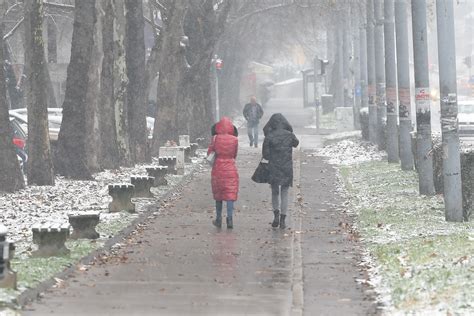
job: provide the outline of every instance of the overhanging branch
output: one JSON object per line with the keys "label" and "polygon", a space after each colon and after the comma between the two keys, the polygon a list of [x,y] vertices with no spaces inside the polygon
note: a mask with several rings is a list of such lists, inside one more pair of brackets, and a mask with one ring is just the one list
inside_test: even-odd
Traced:
{"label": "overhanging branch", "polygon": [[15,25],[10,31],[3,36],[3,40],[6,40],[12,36],[21,25],[24,21],[24,17],[22,17]]}

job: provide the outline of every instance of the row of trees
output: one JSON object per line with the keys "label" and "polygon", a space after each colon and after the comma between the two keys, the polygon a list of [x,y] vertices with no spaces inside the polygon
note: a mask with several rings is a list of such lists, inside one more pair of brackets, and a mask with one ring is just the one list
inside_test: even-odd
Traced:
{"label": "row of trees", "polygon": [[[368,0],[354,3],[341,2],[344,6],[333,12],[334,23],[328,30],[333,43],[329,46],[334,55],[333,88],[338,104],[352,104],[357,110],[361,107],[368,107],[368,138],[382,150],[387,150],[388,162],[393,163],[401,162],[402,170],[412,170],[415,166],[419,177],[419,190],[421,195],[434,195],[433,149],[431,118],[430,70],[428,61],[434,53],[429,51],[428,37],[433,36],[438,42],[439,78],[443,159],[443,178],[446,221],[464,221],[458,127],[457,114],[456,60],[454,21],[454,0],[412,0]],[[413,91],[415,101],[416,115],[416,137],[412,148],[411,99]],[[410,81],[410,57],[409,31],[411,29],[414,76],[414,92]],[[428,19],[436,16],[437,27],[436,38],[428,30]],[[346,99],[350,92],[351,86],[355,87],[354,102],[348,103]]]}
{"label": "row of trees", "polygon": [[[239,107],[240,83],[247,62],[251,60],[267,60],[284,51],[290,51],[295,42],[305,46],[309,38],[314,38],[315,30],[323,20],[321,12],[334,5],[333,1],[270,0],[266,1],[245,0],[89,0],[56,2],[41,0],[1,0],[0,25],[10,24],[7,36],[0,36],[0,47],[10,47],[2,52],[12,53],[8,38],[19,37],[23,41],[25,86],[22,103],[27,105],[29,115],[28,134],[28,148],[29,160],[27,174],[28,185],[53,185],[56,173],[74,179],[91,179],[94,172],[148,161],[152,155],[157,155],[160,146],[167,140],[175,140],[180,133],[190,134],[192,138],[207,137],[213,118],[213,82],[211,72],[212,58],[217,53],[224,61],[225,67],[221,74],[220,92],[223,115],[228,114]],[[57,22],[60,17],[73,21],[68,68],[62,114],[62,122],[57,143],[52,150],[48,131],[47,108],[56,106],[51,84],[48,62],[55,63],[62,48],[56,39],[64,25]],[[0,171],[0,191],[12,191],[22,188],[24,184],[11,140],[11,132],[8,122],[8,110],[18,89],[6,89],[3,85],[16,80],[5,80],[5,69],[0,69]],[[148,95],[155,90],[157,94],[153,141],[149,140],[146,125]],[[145,45],[145,25],[153,31],[154,41],[148,52]]]}

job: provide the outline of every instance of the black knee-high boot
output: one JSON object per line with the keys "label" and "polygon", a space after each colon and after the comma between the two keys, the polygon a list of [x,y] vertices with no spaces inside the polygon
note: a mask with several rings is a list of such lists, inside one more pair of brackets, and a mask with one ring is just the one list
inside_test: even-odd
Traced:
{"label": "black knee-high boot", "polygon": [[286,228],[286,224],[285,221],[286,215],[282,215],[284,214],[280,215],[280,228],[282,229]]}
{"label": "black knee-high boot", "polygon": [[280,225],[280,212],[279,210],[275,210],[273,211],[274,215],[274,219],[272,223],[272,227],[276,228],[277,227]]}

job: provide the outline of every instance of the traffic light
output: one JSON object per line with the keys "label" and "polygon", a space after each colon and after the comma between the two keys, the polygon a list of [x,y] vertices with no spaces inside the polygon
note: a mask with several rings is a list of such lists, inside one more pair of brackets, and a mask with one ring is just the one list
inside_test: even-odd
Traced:
{"label": "traffic light", "polygon": [[469,68],[471,68],[471,56],[468,56],[464,58],[464,64]]}
{"label": "traffic light", "polygon": [[327,60],[320,59],[320,69],[321,73],[319,74],[324,75],[326,74],[326,67],[329,63],[329,61]]}

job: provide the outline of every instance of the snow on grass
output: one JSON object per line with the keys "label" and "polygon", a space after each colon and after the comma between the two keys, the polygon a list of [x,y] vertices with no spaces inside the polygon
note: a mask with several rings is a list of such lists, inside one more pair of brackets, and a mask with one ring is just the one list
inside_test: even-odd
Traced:
{"label": "snow on grass", "polygon": [[[145,165],[139,165],[133,168],[121,168],[117,170],[108,170],[94,175],[95,181],[77,181],[57,177],[55,186],[30,186],[23,190],[12,194],[0,194],[0,221],[8,228],[8,239],[14,241],[16,248],[15,257],[12,261],[12,269],[18,273],[18,291],[0,289],[0,303],[8,304],[14,301],[17,295],[26,289],[32,287],[64,270],[64,268],[73,264],[94,250],[101,247],[107,240],[129,225],[141,213],[147,210],[148,206],[156,204],[158,199],[168,192],[174,189],[182,181],[182,176],[167,175],[168,185],[152,189],[156,199],[135,199],[137,214],[122,213],[108,213],[108,204],[112,199],[108,194],[108,184],[119,183],[129,183],[132,175],[146,175]],[[97,228],[101,238],[95,241],[82,240],[67,242],[67,246],[71,251],[70,256],[45,258],[34,258],[30,256],[35,247],[32,241],[31,227],[35,224],[49,222],[68,223],[68,213],[78,211],[92,211],[101,211],[100,222]],[[201,164],[202,158],[193,158],[193,163],[185,166],[185,175],[202,168]],[[155,159],[151,165],[159,164]]]}
{"label": "snow on grass", "polygon": [[343,139],[336,143],[330,144],[316,151],[314,155],[328,158],[328,162],[331,164],[340,165],[351,165],[373,160],[380,160],[385,157],[385,153],[378,151],[375,145],[362,140],[351,133],[347,135],[348,139]]}
{"label": "snow on grass", "polygon": [[[415,172],[401,171],[399,165],[391,165],[381,161],[370,161],[363,163],[347,164],[339,166],[351,207],[355,215],[355,226],[367,251],[367,261],[373,265],[370,271],[372,276],[371,281],[379,295],[379,299],[386,304],[386,314],[423,314],[430,315],[443,314],[474,314],[474,223],[447,223],[444,218],[444,206],[442,196],[424,197],[418,195],[418,180]],[[346,149],[352,147],[342,142],[339,157],[330,159],[337,161],[347,162]],[[333,147],[332,152],[337,156],[337,151]],[[360,152],[366,148],[361,146]],[[364,161],[358,158],[357,162]]]}

